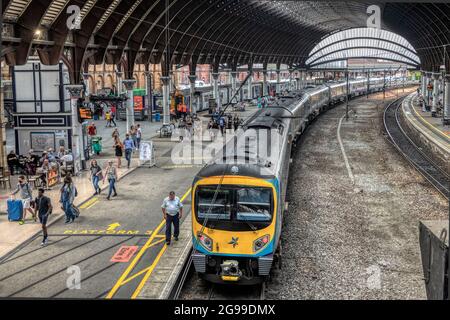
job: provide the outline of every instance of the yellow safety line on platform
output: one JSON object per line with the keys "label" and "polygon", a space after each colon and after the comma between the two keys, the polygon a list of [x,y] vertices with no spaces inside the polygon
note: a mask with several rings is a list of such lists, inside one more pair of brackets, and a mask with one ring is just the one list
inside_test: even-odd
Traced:
{"label": "yellow safety line on platform", "polygon": [[168,247],[165,243],[163,247],[160,251],[152,264],[134,292],[131,298],[132,299],[136,299],[136,298],[139,294],[150,276],[164,253]]}
{"label": "yellow safety line on platform", "polygon": [[[150,266],[146,268],[129,277],[121,283],[124,285],[129,282],[136,278],[137,277],[148,271],[151,267],[152,266]],[[149,248],[161,243],[165,241],[165,240],[166,239],[161,239],[153,243],[149,246]],[[163,237],[165,238],[165,236]]]}
{"label": "yellow safety line on platform", "polygon": [[416,114],[418,116],[424,121],[425,125],[426,125],[435,132],[441,135],[446,139],[449,139],[450,137],[428,121],[418,112],[415,106],[411,103],[412,107],[412,108]]}
{"label": "yellow safety line on platform", "polygon": [[[130,273],[137,264],[143,255],[149,247],[151,247],[153,240],[160,231],[165,225],[165,221],[164,218],[152,234],[148,240],[138,253],[133,260],[120,277],[106,297],[106,299],[111,299],[115,295],[118,290],[124,283]],[[183,196],[179,201],[182,201],[188,196],[191,191],[191,187]],[[159,262],[159,258],[165,250],[166,246],[165,244],[156,258]],[[144,276],[145,281],[150,275],[151,271],[150,274]],[[139,286],[143,286],[142,281]],[[135,292],[136,293],[137,289]]]}
{"label": "yellow safety line on platform", "polygon": [[89,200],[82,205],[81,204],[80,209],[84,209],[93,204],[97,202],[98,201],[98,197],[93,197],[93,198]]}

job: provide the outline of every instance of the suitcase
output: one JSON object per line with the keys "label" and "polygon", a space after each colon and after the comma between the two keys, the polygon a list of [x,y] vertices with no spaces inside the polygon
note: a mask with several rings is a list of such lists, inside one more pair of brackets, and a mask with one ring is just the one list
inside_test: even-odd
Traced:
{"label": "suitcase", "polygon": [[9,199],[7,202],[8,220],[11,221],[18,221],[22,220],[23,206],[23,205],[21,200],[17,200]]}

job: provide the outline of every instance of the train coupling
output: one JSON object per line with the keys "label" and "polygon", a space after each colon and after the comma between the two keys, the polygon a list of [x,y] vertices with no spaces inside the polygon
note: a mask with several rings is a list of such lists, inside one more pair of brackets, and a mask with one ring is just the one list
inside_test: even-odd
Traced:
{"label": "train coupling", "polygon": [[223,281],[239,281],[242,276],[242,273],[240,269],[239,270],[239,265],[238,261],[234,260],[226,260],[220,265],[221,267],[221,277]]}

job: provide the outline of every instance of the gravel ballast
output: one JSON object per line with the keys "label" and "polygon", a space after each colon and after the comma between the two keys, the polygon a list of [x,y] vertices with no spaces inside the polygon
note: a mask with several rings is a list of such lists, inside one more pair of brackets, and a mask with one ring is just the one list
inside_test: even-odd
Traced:
{"label": "gravel ballast", "polygon": [[341,129],[342,141],[355,183],[351,182],[337,137],[337,130],[340,118],[345,114],[345,104],[338,106],[319,117],[304,135],[296,148],[291,166],[288,191],[289,210],[285,216],[282,235],[283,253],[283,268],[276,271],[266,290],[266,299],[426,299],[418,236],[419,220],[447,219],[448,203],[394,148],[383,135],[382,113],[383,109],[382,94],[356,99],[350,102],[351,112],[349,121],[343,121]]}

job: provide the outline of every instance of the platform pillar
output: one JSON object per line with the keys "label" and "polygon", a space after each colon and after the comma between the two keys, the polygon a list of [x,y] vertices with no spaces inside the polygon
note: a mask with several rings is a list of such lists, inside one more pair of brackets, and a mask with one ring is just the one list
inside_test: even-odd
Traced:
{"label": "platform pillar", "polygon": [[213,96],[216,102],[217,108],[219,111],[221,108],[221,101],[220,96],[218,78],[219,80],[219,73],[214,72],[213,74],[212,72],[213,84]]}
{"label": "platform pillar", "polygon": [[153,100],[152,81],[152,74],[150,71],[146,71],[144,72],[145,78],[145,84],[147,100],[147,104],[146,106],[148,110],[148,116],[150,121],[152,122],[153,120]]}
{"label": "platform pillar", "polygon": [[81,96],[83,91],[83,85],[67,85],[66,88],[70,95],[71,116],[72,128],[72,144],[71,148],[72,152],[74,167],[74,173],[77,174],[82,168],[82,161],[85,160],[82,143],[82,127],[79,122],[78,115],[78,100]]}
{"label": "platform pillar", "polygon": [[197,112],[197,107],[195,103],[194,105],[195,83],[197,78],[195,74],[194,75],[190,75],[188,76],[190,83],[190,110],[191,114]]}
{"label": "platform pillar", "polygon": [[[236,93],[237,87],[237,74],[239,74],[235,71],[232,71],[231,74],[231,82],[232,90],[231,94],[232,98]],[[237,96],[236,101],[236,102],[240,100],[239,99]]]}
{"label": "platform pillar", "polygon": [[439,98],[439,75],[437,74],[433,74],[432,78],[433,80],[433,87],[432,98],[433,96],[432,105],[432,116],[435,116],[437,111],[437,106]]}
{"label": "platform pillar", "polygon": [[247,93],[248,91],[247,98],[248,100],[252,100],[253,99],[252,86],[252,82],[253,74],[252,70],[249,70],[249,76],[247,82]]}
{"label": "platform pillar", "polygon": [[169,103],[170,87],[170,77],[166,76],[162,76],[164,77],[160,77],[160,79],[162,83],[163,103],[163,126],[165,125],[169,125],[170,123],[170,107]]}
{"label": "platform pillar", "polygon": [[421,87],[421,93],[424,100],[425,102],[426,98],[427,86],[427,77],[425,72],[422,72]]}
{"label": "platform pillar", "polygon": [[444,113],[443,117],[444,125],[449,125],[450,123],[450,76],[446,76],[445,81],[444,101]]}
{"label": "platform pillar", "polygon": [[116,71],[117,83],[117,94],[119,95],[123,92],[123,88],[122,83],[123,72],[118,71],[117,73]]}
{"label": "platform pillar", "polygon": [[86,96],[87,98],[90,94],[89,83],[89,73],[83,73],[84,87],[85,98]]}
{"label": "platform pillar", "polygon": [[277,94],[279,94],[281,90],[280,91],[281,85],[280,87],[281,81],[281,72],[280,70],[276,70],[277,77],[276,90]]}
{"label": "platform pillar", "polygon": [[0,144],[1,142],[0,151],[0,166],[2,166],[3,167],[5,172],[9,171],[8,170],[7,160],[6,155],[7,157],[6,142],[6,132],[5,127],[7,122],[5,118],[4,97],[4,82],[0,80],[0,125],[1,123],[0,132]]}
{"label": "platform pillar", "polygon": [[263,96],[268,96],[268,85],[267,78],[268,72],[267,70],[263,70]]}
{"label": "platform pillar", "polygon": [[126,126],[127,133],[130,129],[132,125],[133,127],[135,123],[134,110],[134,100],[133,91],[134,85],[137,81],[133,79],[129,79],[127,80],[123,80],[122,83],[126,90],[127,90],[126,111],[126,122],[127,128]]}
{"label": "platform pillar", "polygon": [[293,77],[293,73],[294,69],[290,68],[289,71],[289,75],[288,90],[291,91],[292,91],[292,85]]}

